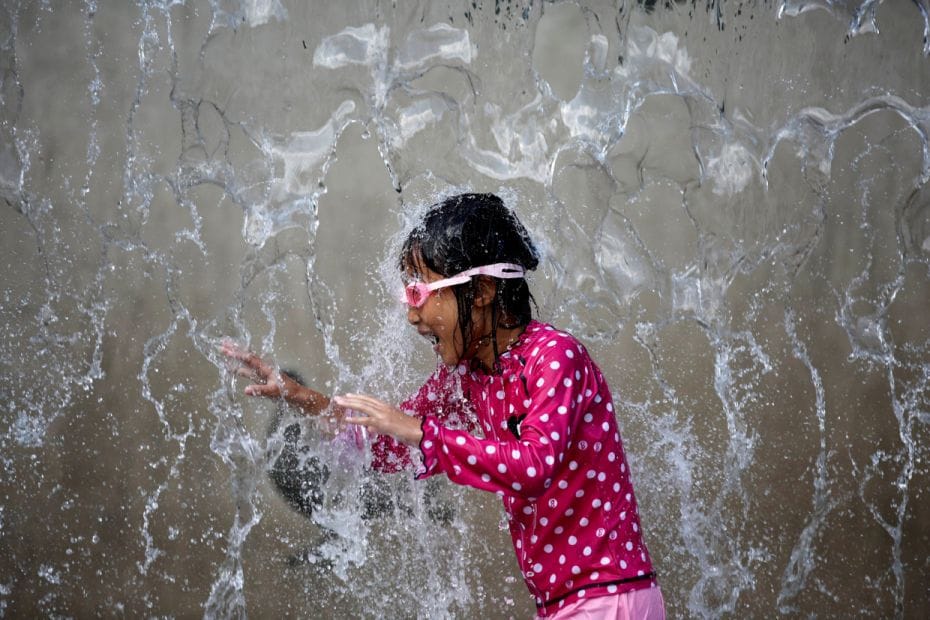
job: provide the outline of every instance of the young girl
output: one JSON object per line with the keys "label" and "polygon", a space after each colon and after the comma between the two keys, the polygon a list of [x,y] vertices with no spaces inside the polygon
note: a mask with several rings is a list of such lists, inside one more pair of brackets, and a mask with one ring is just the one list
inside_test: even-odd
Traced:
{"label": "young girl", "polygon": [[[356,412],[345,420],[379,434],[372,446],[374,469],[393,473],[416,461],[418,480],[441,473],[454,482],[493,492],[502,499],[520,569],[536,603],[539,617],[570,618],[664,618],[664,603],[641,532],[637,506],[607,383],[584,347],[573,336],[532,319],[530,293],[523,274],[537,267],[538,255],[524,227],[496,195],[463,193],[435,205],[407,238],[400,256],[408,321],[431,343],[442,364],[414,396],[398,408],[371,396],[350,394],[334,397],[336,406]],[[314,415],[329,407],[328,398],[290,380],[252,354],[227,343],[223,351],[244,363],[239,373],[259,381],[245,388],[247,394],[282,398]]]}

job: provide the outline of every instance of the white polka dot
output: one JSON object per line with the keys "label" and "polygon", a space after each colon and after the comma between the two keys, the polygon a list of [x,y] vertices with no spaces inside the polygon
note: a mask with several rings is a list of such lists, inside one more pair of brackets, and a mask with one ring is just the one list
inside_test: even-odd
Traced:
{"label": "white polka dot", "polygon": [[503,390],[499,390],[496,392],[496,396],[499,400],[503,400],[505,397],[505,393]]}
{"label": "white polka dot", "polygon": [[494,454],[496,451],[496,447],[493,445],[488,445],[485,447],[485,451],[489,454]]}
{"label": "white polka dot", "polygon": [[559,406],[557,410],[559,414],[563,415],[567,414],[567,408],[564,406]]}
{"label": "white polka dot", "polygon": [[461,445],[459,446],[465,445],[466,441],[465,437],[460,435],[455,439],[456,443],[456,444]]}
{"label": "white polka dot", "polygon": [[461,467],[457,465],[453,465],[453,469],[455,474],[461,474]]}
{"label": "white polka dot", "polygon": [[570,349],[566,349],[565,353],[566,357],[567,357],[570,359],[574,358],[574,352]]}
{"label": "white polka dot", "polygon": [[595,396],[594,401],[595,403],[599,403],[602,402],[602,398],[599,393],[598,395]]}
{"label": "white polka dot", "polygon": [[507,468],[505,464],[501,463],[497,465],[497,469],[499,473],[503,474],[507,472]]}
{"label": "white polka dot", "polygon": [[[548,501],[548,504],[549,508],[555,509],[558,505],[558,501],[553,498]],[[557,532],[555,533],[560,533],[558,532]]]}
{"label": "white polka dot", "polygon": [[552,347],[556,345],[558,341],[552,340],[547,343],[548,348],[549,347]]}
{"label": "white polka dot", "polygon": [[523,401],[523,404],[526,409],[527,408],[529,407],[532,401],[529,399],[527,399]]}
{"label": "white polka dot", "polygon": [[574,509],[573,508],[569,508],[565,511],[564,515],[567,517],[571,517],[574,513]]}
{"label": "white polka dot", "polygon": [[554,533],[558,535],[559,535],[564,532],[564,527],[562,526],[558,526],[554,529]]}
{"label": "white polka dot", "polygon": [[595,452],[600,452],[600,451],[602,448],[602,443],[598,441],[597,443],[596,441],[593,447],[593,448]]}
{"label": "white polka dot", "polygon": [[624,463],[621,463],[621,467],[620,469],[621,473],[624,473],[626,468]]}
{"label": "white polka dot", "polygon": [[568,486],[568,484],[566,480],[560,480],[557,486],[561,489],[565,490]]}
{"label": "white polka dot", "polygon": [[608,501],[604,505],[604,509],[609,512],[612,508],[612,503]]}
{"label": "white polka dot", "polygon": [[540,417],[540,421],[544,423],[548,422],[549,420],[549,415],[547,414],[542,414]]}
{"label": "white polka dot", "polygon": [[542,387],[545,383],[545,382],[544,378],[541,377],[537,380],[536,385],[538,387]]}
{"label": "white polka dot", "polygon": [[571,379],[566,377],[563,381],[563,385],[567,388],[571,387],[572,383],[572,381]]}
{"label": "white polka dot", "polygon": [[638,530],[638,526],[635,522],[632,524],[632,528],[634,532],[637,532]]}
{"label": "white polka dot", "polygon": [[616,457],[615,453],[613,452],[609,452],[608,455],[608,460],[611,462],[615,461]]}
{"label": "white polka dot", "polygon": [[[522,510],[522,512],[526,515],[530,515],[534,512],[532,507],[530,506],[525,506]],[[536,541],[531,541],[534,542]]]}
{"label": "white polka dot", "polygon": [[570,545],[574,545],[577,543],[577,539],[574,535],[570,535],[568,539],[568,544]]}
{"label": "white polka dot", "polygon": [[467,458],[467,462],[471,465],[475,465],[477,462],[477,458],[473,455],[469,455]]}
{"label": "white polka dot", "polygon": [[555,461],[554,457],[552,455],[548,455],[545,457],[545,461],[547,465],[554,465]]}
{"label": "white polka dot", "polygon": [[554,387],[551,387],[547,392],[547,396],[551,398],[555,396],[556,391]]}
{"label": "white polka dot", "polygon": [[511,486],[515,491],[519,491],[522,489],[522,485],[518,482],[513,482]]}
{"label": "white polka dot", "polygon": [[553,441],[558,441],[560,437],[559,433],[557,431],[553,431],[550,433],[550,437],[551,437]]}
{"label": "white polka dot", "polygon": [[608,432],[609,430],[609,423],[605,421],[605,422],[602,423],[601,427],[604,432]]}
{"label": "white polka dot", "polygon": [[487,482],[485,483],[490,482],[491,478],[490,479],[490,475],[486,474],[482,474],[481,477],[482,481]]}
{"label": "white polka dot", "polygon": [[586,527],[590,522],[586,517],[582,517],[579,521],[579,523],[582,527]]}
{"label": "white polka dot", "polygon": [[585,596],[586,595],[586,591],[585,589],[582,589],[578,590],[578,597],[581,598]]}
{"label": "white polka dot", "polygon": [[576,370],[575,373],[575,378],[576,380],[580,380],[581,376],[581,374],[580,372]]}
{"label": "white polka dot", "polygon": [[596,530],[595,534],[598,538],[602,537],[606,534],[606,530],[602,527]]}
{"label": "white polka dot", "polygon": [[535,356],[538,354],[539,350],[539,348],[537,347],[535,347],[530,355]]}
{"label": "white polka dot", "polygon": [[618,588],[615,584],[610,584],[612,585],[608,585],[607,589],[608,593],[612,594],[616,593]]}
{"label": "white polka dot", "polygon": [[587,423],[591,423],[593,419],[593,415],[589,412],[590,413],[586,413],[583,417],[583,421]]}
{"label": "white polka dot", "polygon": [[620,514],[620,518],[621,520],[625,520],[626,518],[626,511],[622,511]]}
{"label": "white polka dot", "polygon": [[[571,570],[572,574],[577,575],[581,573],[580,567],[576,566],[572,566]],[[584,591],[582,590],[583,591],[579,591],[579,596],[581,595],[580,593]]]}
{"label": "white polka dot", "polygon": [[578,444],[578,448],[581,450],[586,450],[588,446],[588,442],[584,440],[580,440]]}
{"label": "white polka dot", "polygon": [[612,412],[613,411],[613,407],[611,403],[609,401],[606,406],[606,408],[608,412]]}
{"label": "white polka dot", "polygon": [[613,491],[616,493],[618,493],[620,489],[620,484],[617,482],[615,482],[613,486]]}
{"label": "white polka dot", "polygon": [[593,479],[596,475],[596,471],[592,469],[586,472],[586,477],[589,479]]}
{"label": "white polka dot", "polygon": [[584,496],[585,492],[583,489],[580,489],[576,491],[575,496],[577,498]]}
{"label": "white polka dot", "polygon": [[560,565],[564,565],[566,561],[566,559],[565,555],[560,555],[558,560]]}
{"label": "white polka dot", "polygon": [[586,397],[590,397],[593,393],[592,390],[588,389],[585,390],[585,395]]}
{"label": "white polka dot", "polygon": [[592,507],[594,508],[598,508],[602,505],[602,501],[598,498],[597,498],[592,501]]}
{"label": "white polka dot", "polygon": [[521,549],[522,547],[522,541],[518,539],[515,545],[517,549]]}
{"label": "white polka dot", "polygon": [[610,562],[610,558],[605,556],[600,559],[600,563],[603,567],[604,566],[608,565]]}
{"label": "white polka dot", "polygon": [[626,495],[625,493],[625,498],[628,503],[631,499],[631,495],[632,494],[628,493]]}
{"label": "white polka dot", "polygon": [[547,554],[552,552],[553,548],[551,544],[546,544],[543,548],[544,552],[547,553]]}
{"label": "white polka dot", "polygon": [[540,525],[545,526],[548,524],[548,519],[545,517],[541,517],[540,520]]}
{"label": "white polka dot", "polygon": [[624,559],[623,561],[622,558],[619,563],[620,568],[622,569],[626,569],[627,568],[627,564]]}
{"label": "white polka dot", "polygon": [[526,469],[526,474],[531,478],[536,476],[537,474],[536,468],[531,466]]}
{"label": "white polka dot", "polygon": [[443,444],[442,449],[445,454],[449,454],[449,451],[448,446],[444,445]]}
{"label": "white polka dot", "polygon": [[604,482],[606,479],[606,475],[604,472],[600,472],[597,477],[598,481],[600,482]]}
{"label": "white polka dot", "polygon": [[560,367],[560,363],[557,361],[552,361],[550,364],[550,368],[553,370],[558,370]]}
{"label": "white polka dot", "polygon": [[590,556],[592,552],[592,550],[590,546],[586,546],[583,550],[582,552],[584,556]]}
{"label": "white polka dot", "polygon": [[555,574],[551,574],[549,579],[549,583],[553,585],[556,581],[556,576]]}
{"label": "white polka dot", "polygon": [[578,467],[578,463],[575,461],[573,460],[569,462],[569,469],[573,471],[577,469]]}
{"label": "white polka dot", "polygon": [[432,448],[433,444],[434,443],[430,440],[427,440],[423,442],[423,447],[427,449]]}
{"label": "white polka dot", "polygon": [[627,551],[632,551],[633,547],[633,543],[631,541],[627,541],[625,547]]}

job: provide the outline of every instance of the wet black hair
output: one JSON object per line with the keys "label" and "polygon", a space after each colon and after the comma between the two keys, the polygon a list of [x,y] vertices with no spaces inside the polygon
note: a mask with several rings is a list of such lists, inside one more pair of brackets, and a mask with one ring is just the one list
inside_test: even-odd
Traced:
{"label": "wet black hair", "polygon": [[[524,226],[499,197],[493,194],[466,193],[451,196],[432,206],[424,216],[422,222],[411,231],[404,243],[400,255],[399,266],[402,271],[414,270],[418,259],[429,269],[447,278],[471,268],[497,263],[516,263],[529,272],[538,266],[539,255]],[[498,357],[497,330],[499,319],[502,327],[509,328],[524,326],[532,320],[532,307],[535,303],[524,278],[496,279],[496,293],[491,305],[492,317],[491,339],[495,361]],[[471,310],[479,289],[478,278],[472,278],[469,282],[452,287],[457,300],[458,312],[458,327],[466,351],[469,347],[471,338]]]}

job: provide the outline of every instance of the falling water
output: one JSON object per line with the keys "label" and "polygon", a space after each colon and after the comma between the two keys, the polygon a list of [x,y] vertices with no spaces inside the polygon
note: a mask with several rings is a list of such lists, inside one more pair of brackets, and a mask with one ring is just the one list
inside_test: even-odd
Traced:
{"label": "falling water", "polygon": [[[397,243],[424,207],[441,194],[468,189],[499,192],[516,209],[544,250],[544,263],[531,281],[541,316],[587,341],[614,388],[650,545],[672,617],[925,617],[930,611],[930,469],[930,33],[928,0],[901,1],[423,2],[240,0],[55,3],[10,1],[0,7],[0,203],[2,279],[0,325],[0,616],[529,617],[532,613],[494,498],[438,480],[416,484],[407,476],[370,476],[362,453],[272,403],[249,400],[216,349],[223,337],[237,338],[327,392],[364,391],[398,401],[414,390],[435,363],[393,300]],[[309,518],[290,508],[268,477],[297,429],[300,464],[324,464],[319,505]]]}

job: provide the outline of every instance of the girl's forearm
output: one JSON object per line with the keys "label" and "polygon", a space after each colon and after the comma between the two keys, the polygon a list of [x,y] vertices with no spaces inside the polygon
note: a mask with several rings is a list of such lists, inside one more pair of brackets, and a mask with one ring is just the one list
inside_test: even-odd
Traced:
{"label": "girl's forearm", "polygon": [[307,415],[316,416],[329,407],[330,403],[330,399],[322,394],[312,389],[300,385],[293,393],[286,394],[285,399],[290,405],[300,409]]}

